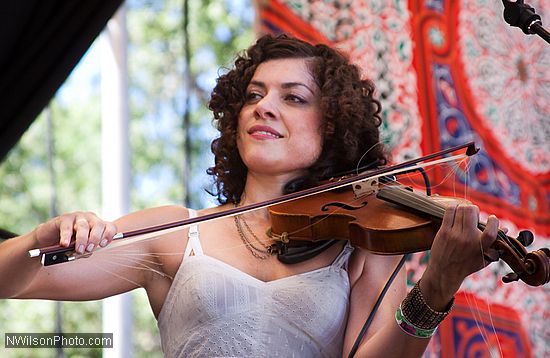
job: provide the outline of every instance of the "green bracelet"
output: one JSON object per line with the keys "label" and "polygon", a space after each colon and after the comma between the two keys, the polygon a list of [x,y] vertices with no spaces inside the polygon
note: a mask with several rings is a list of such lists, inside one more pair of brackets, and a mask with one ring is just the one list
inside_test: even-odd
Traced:
{"label": "green bracelet", "polygon": [[404,332],[412,336],[420,338],[428,338],[432,337],[435,333],[438,327],[431,329],[424,329],[417,327],[408,321],[402,312],[401,303],[396,311],[395,318],[398,325]]}

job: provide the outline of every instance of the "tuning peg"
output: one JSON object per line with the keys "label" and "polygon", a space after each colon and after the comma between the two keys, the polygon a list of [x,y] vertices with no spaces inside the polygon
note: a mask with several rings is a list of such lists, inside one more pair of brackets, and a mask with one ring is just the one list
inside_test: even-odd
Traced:
{"label": "tuning peg", "polygon": [[530,245],[534,240],[534,236],[531,231],[526,230],[522,230],[519,234],[517,238],[517,239],[522,245],[526,247]]}
{"label": "tuning peg", "polygon": [[502,281],[505,283],[509,283],[511,282],[518,281],[519,279],[519,275],[513,272],[511,272],[502,277]]}

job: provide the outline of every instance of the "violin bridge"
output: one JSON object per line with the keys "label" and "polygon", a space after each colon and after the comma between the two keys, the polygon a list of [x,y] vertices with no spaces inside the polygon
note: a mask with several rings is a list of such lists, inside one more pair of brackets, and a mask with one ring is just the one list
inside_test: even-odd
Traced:
{"label": "violin bridge", "polygon": [[373,178],[362,181],[353,184],[353,189],[355,197],[356,198],[358,198],[374,194],[378,192],[379,190],[379,182],[378,178]]}

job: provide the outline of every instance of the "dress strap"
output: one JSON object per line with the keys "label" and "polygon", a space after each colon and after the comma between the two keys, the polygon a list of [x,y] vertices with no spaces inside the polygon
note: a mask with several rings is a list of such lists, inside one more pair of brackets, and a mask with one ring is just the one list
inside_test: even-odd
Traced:
{"label": "dress strap", "polygon": [[340,253],[337,257],[333,262],[331,266],[341,269],[347,270],[350,255],[354,250],[353,246],[351,245],[349,241],[347,241],[346,244]]}
{"label": "dress strap", "polygon": [[[200,243],[199,236],[198,225],[194,224],[189,227],[188,236],[188,241],[183,258],[190,256],[203,255],[202,247]],[[193,209],[189,209],[189,218],[193,218],[197,216],[197,212]]]}

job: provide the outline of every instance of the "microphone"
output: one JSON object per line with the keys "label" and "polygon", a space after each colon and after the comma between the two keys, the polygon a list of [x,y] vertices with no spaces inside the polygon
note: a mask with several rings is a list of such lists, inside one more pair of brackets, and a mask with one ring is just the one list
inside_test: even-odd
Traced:
{"label": "microphone", "polygon": [[535,11],[535,9],[529,5],[524,3],[524,0],[511,1],[507,0],[502,0],[504,7],[504,11],[503,13],[505,21],[511,26],[520,28],[525,34],[537,34],[549,43],[550,43],[550,33],[543,28],[541,18]]}

